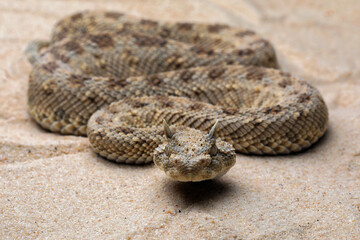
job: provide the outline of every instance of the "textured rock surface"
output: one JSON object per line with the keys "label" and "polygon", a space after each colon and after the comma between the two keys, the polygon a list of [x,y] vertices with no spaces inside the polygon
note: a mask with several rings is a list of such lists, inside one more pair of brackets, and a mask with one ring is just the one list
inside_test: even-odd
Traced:
{"label": "textured rock surface", "polygon": [[[0,228],[0,239],[27,238],[102,238],[132,239],[160,237],[164,238],[287,239],[356,239],[360,234],[360,75],[360,16],[360,4],[358,0],[339,1],[335,0],[307,1],[293,0],[286,3],[280,0],[262,1],[213,0],[193,1],[73,1],[53,1],[5,0],[0,2]],[[238,155],[237,163],[226,176],[217,181],[194,184],[182,184],[171,181],[153,165],[139,166],[129,166],[106,161],[92,153],[87,138],[60,135],[47,132],[38,127],[30,118],[26,109],[27,78],[30,68],[22,52],[27,42],[35,38],[48,38],[53,24],[65,15],[84,9],[104,9],[122,11],[135,15],[162,20],[221,22],[253,29],[268,38],[275,46],[282,69],[312,82],[322,93],[329,107],[330,127],[324,138],[312,148],[300,154],[277,157],[259,157]]]}

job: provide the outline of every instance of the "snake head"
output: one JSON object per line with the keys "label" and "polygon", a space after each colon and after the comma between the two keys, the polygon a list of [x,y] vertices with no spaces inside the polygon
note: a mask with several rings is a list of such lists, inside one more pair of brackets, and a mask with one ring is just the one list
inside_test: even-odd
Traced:
{"label": "snake head", "polygon": [[193,181],[193,182],[207,180],[222,176],[235,164],[236,158],[235,150],[232,145],[216,137],[217,133],[218,121],[214,124],[208,134],[202,131],[182,126],[175,127],[173,132],[164,119],[164,134],[166,139],[165,143],[161,144],[154,150],[153,157],[155,165],[165,172],[169,176],[175,180],[184,182]]}

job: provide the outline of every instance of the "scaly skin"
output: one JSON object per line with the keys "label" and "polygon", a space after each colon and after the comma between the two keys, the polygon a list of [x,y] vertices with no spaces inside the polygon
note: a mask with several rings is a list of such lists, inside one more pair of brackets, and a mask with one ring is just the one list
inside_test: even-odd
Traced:
{"label": "scaly skin", "polygon": [[[65,134],[87,135],[94,150],[102,156],[115,161],[140,164],[152,161],[174,179],[181,181],[199,181],[221,176],[235,164],[235,151],[249,154],[287,154],[305,149],[318,140],[326,131],[328,119],[327,108],[319,92],[307,83],[273,68],[277,66],[275,54],[271,45],[252,31],[238,29],[224,25],[216,25],[181,23],[163,23],[141,19],[118,13],[100,12],[84,12],[67,17],[56,25],[51,41],[39,41],[30,44],[26,52],[34,67],[29,77],[28,104],[31,116],[45,129]],[[175,135],[165,139],[162,124],[165,118]],[[207,133],[218,119],[217,137],[209,138]]]}

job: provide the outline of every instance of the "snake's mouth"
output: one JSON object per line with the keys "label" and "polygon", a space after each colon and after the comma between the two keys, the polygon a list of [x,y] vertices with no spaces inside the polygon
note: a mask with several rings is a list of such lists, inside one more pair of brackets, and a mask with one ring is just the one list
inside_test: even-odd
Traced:
{"label": "snake's mouth", "polygon": [[225,171],[223,171],[220,173],[213,172],[209,173],[200,173],[196,174],[190,173],[186,175],[180,175],[176,173],[175,174],[170,171],[165,171],[165,172],[167,175],[168,176],[174,180],[182,182],[197,182],[214,179],[215,178],[223,176],[229,169],[229,168]]}
{"label": "snake's mouth", "polygon": [[174,180],[184,182],[197,182],[202,181],[209,180],[223,176],[234,164],[228,166],[218,167],[220,166],[215,167],[216,164],[213,163],[208,166],[201,168],[189,168],[185,170],[180,170],[177,168],[172,168],[162,169],[166,174],[168,176]]}

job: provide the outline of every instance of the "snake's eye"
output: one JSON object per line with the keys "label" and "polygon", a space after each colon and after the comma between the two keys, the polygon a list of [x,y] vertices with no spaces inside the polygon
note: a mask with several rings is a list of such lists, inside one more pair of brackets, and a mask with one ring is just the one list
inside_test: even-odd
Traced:
{"label": "snake's eye", "polygon": [[215,143],[211,146],[211,147],[209,152],[211,156],[213,156],[217,155],[218,151],[218,149]]}
{"label": "snake's eye", "polygon": [[168,144],[165,148],[165,152],[167,156],[170,156],[171,154],[170,147]]}

